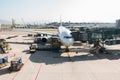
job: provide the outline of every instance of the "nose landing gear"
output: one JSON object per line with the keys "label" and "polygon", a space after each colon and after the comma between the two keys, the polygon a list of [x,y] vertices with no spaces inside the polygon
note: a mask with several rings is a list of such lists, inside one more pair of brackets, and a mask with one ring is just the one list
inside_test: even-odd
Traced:
{"label": "nose landing gear", "polygon": [[69,52],[69,50],[68,45],[65,50],[65,52]]}

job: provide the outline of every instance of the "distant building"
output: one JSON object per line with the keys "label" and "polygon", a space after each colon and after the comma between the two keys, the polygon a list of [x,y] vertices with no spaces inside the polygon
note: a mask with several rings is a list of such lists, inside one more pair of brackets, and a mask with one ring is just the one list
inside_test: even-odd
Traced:
{"label": "distant building", "polygon": [[119,28],[120,28],[120,19],[118,20],[116,20],[116,27]]}
{"label": "distant building", "polygon": [[0,30],[11,30],[12,29],[12,25],[10,24],[0,24]]}
{"label": "distant building", "polygon": [[[62,25],[66,27],[75,27],[73,28],[78,27],[115,27],[115,23],[103,23],[101,22],[102,23],[93,22],[89,23],[91,22],[79,22],[81,23],[77,22],[79,23],[75,22],[77,23],[69,22],[63,22]],[[61,24],[57,22],[53,22],[46,25],[49,26],[56,26],[57,27]]]}

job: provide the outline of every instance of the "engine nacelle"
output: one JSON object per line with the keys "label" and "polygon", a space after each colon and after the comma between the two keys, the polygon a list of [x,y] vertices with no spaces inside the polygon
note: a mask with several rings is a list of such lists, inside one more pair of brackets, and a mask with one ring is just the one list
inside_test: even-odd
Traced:
{"label": "engine nacelle", "polygon": [[46,37],[42,37],[41,40],[43,42],[47,42],[48,38]]}

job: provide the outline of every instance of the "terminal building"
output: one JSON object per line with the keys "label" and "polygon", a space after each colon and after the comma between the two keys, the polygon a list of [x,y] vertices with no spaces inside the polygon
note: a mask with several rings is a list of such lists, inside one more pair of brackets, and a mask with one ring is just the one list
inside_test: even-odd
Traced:
{"label": "terminal building", "polygon": [[120,19],[118,20],[116,20],[116,27],[119,28],[120,28]]}

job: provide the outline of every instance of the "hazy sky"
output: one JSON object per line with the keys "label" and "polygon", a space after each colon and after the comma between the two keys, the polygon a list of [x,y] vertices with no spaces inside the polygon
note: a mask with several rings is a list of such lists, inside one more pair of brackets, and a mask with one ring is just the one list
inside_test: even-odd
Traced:
{"label": "hazy sky", "polygon": [[10,19],[13,18],[17,21],[15,22],[22,22],[21,17],[26,22],[44,22],[59,21],[60,15],[62,15],[62,21],[66,21],[81,22],[115,22],[116,19],[120,19],[120,9],[119,11],[120,5],[120,0],[0,0],[0,19],[8,20],[12,20]]}

